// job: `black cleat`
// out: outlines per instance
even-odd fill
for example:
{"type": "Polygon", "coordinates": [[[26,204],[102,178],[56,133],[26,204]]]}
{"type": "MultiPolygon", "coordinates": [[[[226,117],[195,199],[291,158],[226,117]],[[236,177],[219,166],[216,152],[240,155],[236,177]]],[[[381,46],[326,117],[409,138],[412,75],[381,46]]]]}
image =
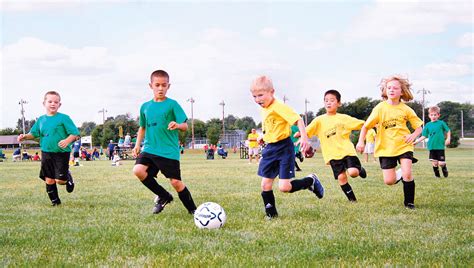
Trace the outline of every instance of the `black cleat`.
{"type": "Polygon", "coordinates": [[[68,193],[69,193],[73,192],[75,184],[74,185],[74,180],[69,170],[67,176],[66,189],[68,193]]]}
{"type": "Polygon", "coordinates": [[[307,176],[313,179],[313,183],[308,189],[314,193],[319,199],[323,198],[324,194],[324,188],[321,183],[319,179],[316,175],[317,174],[310,174],[307,176]]]}
{"type": "Polygon", "coordinates": [[[366,178],[367,176],[366,170],[362,167],[361,168],[359,172],[359,176],[362,178],[366,178]]]}
{"type": "Polygon", "coordinates": [[[61,200],[59,198],[57,199],[52,201],[51,207],[52,206],[59,206],[61,204],[61,200]]]}
{"type": "Polygon", "coordinates": [[[171,194],[170,194],[168,198],[166,199],[159,198],[157,202],[156,202],[154,207],[152,211],[154,215],[155,214],[158,214],[163,211],[163,210],[167,204],[171,203],[173,200],[173,198],[171,194]]]}
{"type": "Polygon", "coordinates": [[[406,203],[405,206],[405,208],[413,210],[415,209],[415,205],[412,203],[406,203]]]}
{"type": "Polygon", "coordinates": [[[278,214],[268,214],[268,212],[265,216],[265,219],[268,220],[272,220],[278,218],[278,214]]]}

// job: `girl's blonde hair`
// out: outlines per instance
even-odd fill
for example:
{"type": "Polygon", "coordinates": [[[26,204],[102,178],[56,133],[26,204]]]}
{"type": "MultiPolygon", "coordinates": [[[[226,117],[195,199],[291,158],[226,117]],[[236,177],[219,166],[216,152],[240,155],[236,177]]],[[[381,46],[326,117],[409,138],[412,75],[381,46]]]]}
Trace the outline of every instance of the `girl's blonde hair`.
{"type": "Polygon", "coordinates": [[[408,80],[408,79],[403,77],[399,75],[393,75],[383,78],[380,83],[381,95],[381,96],[384,100],[388,99],[386,91],[387,87],[387,83],[394,80],[398,81],[400,83],[402,91],[401,95],[401,99],[406,102],[407,102],[414,99],[413,95],[411,91],[411,85],[408,80]]]}

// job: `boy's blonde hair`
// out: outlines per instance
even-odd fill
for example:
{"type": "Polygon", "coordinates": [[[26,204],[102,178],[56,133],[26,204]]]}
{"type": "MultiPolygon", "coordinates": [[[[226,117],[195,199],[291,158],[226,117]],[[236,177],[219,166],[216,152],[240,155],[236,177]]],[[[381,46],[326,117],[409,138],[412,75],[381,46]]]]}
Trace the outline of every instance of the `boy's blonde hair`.
{"type": "Polygon", "coordinates": [[[401,95],[401,99],[406,102],[407,102],[414,99],[414,98],[411,92],[411,85],[408,80],[407,78],[403,78],[402,76],[398,75],[393,75],[383,78],[380,83],[381,95],[381,96],[384,100],[388,99],[386,91],[387,87],[387,83],[394,80],[398,81],[400,83],[402,91],[401,95]]]}
{"type": "Polygon", "coordinates": [[[59,93],[55,91],[49,91],[45,93],[44,97],[44,101],[45,101],[47,96],[50,95],[55,95],[59,97],[59,100],[61,100],[61,97],[59,93]]]}
{"type": "Polygon", "coordinates": [[[272,80],[266,76],[263,75],[256,78],[252,83],[251,87],[251,91],[257,91],[261,90],[268,91],[274,90],[272,80]]]}
{"type": "Polygon", "coordinates": [[[440,108],[437,106],[433,106],[428,109],[429,113],[436,112],[434,113],[440,114],[440,108]]]}

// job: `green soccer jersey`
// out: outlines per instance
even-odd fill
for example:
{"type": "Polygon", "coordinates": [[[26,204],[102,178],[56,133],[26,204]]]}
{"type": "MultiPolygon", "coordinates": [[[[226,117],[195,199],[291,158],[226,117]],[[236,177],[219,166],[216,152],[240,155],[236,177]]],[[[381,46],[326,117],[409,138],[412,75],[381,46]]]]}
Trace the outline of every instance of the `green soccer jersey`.
{"type": "MultiPolygon", "coordinates": [[[[295,133],[299,131],[299,130],[298,126],[294,125],[292,125],[291,128],[291,133],[290,137],[293,143],[296,143],[298,140],[298,138],[295,138],[294,135],[295,133]]],[[[296,154],[299,151],[300,147],[299,143],[298,145],[294,147],[296,148],[294,148],[296,154]]]]}
{"type": "Polygon", "coordinates": [[[186,122],[187,117],[181,106],[173,99],[168,98],[161,102],[157,102],[153,100],[147,102],[142,105],[140,109],[140,127],[145,128],[145,135],[143,152],[152,154],[170,159],[176,160],[180,160],[179,141],[178,130],[168,130],[168,125],[172,120],[179,124],[186,122]]]}
{"type": "Polygon", "coordinates": [[[30,134],[37,138],[38,136],[40,139],[40,144],[42,152],[49,152],[53,153],[60,152],[71,152],[71,145],[69,145],[65,148],[60,148],[58,144],[61,140],[66,139],[70,135],[80,135],[79,131],[69,116],[61,113],[57,113],[51,116],[45,115],[40,116],[31,129],[30,134]]]}
{"type": "Polygon", "coordinates": [[[435,121],[427,123],[424,128],[421,135],[429,139],[428,140],[427,146],[429,150],[444,150],[445,148],[445,134],[450,131],[449,127],[447,125],[444,121],[440,120],[435,121]]]}

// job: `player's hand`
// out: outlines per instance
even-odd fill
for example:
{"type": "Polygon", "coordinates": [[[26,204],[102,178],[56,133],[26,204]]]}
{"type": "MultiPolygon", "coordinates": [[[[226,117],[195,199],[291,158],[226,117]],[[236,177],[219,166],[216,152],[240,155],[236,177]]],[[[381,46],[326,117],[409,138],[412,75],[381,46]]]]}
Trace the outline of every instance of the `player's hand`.
{"type": "Polygon", "coordinates": [[[168,126],[168,130],[174,130],[178,128],[178,124],[174,121],[171,121],[168,126]]]}
{"type": "Polygon", "coordinates": [[[20,142],[24,139],[25,135],[26,134],[21,134],[17,137],[17,141],[20,142]]]}
{"type": "Polygon", "coordinates": [[[364,152],[365,144],[363,141],[359,141],[356,146],[356,150],[360,153],[363,153],[364,152]]]}
{"type": "Polygon", "coordinates": [[[294,135],[293,137],[295,138],[299,138],[301,136],[299,131],[297,131],[294,135]]]}
{"type": "Polygon", "coordinates": [[[68,146],[68,142],[65,140],[61,140],[58,144],[59,147],[64,149],[65,148],[68,146]]]}
{"type": "Polygon", "coordinates": [[[405,138],[405,143],[410,144],[411,144],[416,140],[416,136],[413,134],[409,134],[411,135],[406,135],[405,138]]]}
{"type": "Polygon", "coordinates": [[[446,139],[445,144],[446,146],[450,144],[450,139],[446,139]]]}
{"type": "Polygon", "coordinates": [[[296,145],[300,145],[300,151],[304,153],[310,146],[308,139],[304,137],[301,137],[296,143],[296,145]]]}
{"type": "Polygon", "coordinates": [[[138,156],[140,153],[140,146],[135,146],[132,150],[132,154],[134,158],[138,157],[138,156]]]}

